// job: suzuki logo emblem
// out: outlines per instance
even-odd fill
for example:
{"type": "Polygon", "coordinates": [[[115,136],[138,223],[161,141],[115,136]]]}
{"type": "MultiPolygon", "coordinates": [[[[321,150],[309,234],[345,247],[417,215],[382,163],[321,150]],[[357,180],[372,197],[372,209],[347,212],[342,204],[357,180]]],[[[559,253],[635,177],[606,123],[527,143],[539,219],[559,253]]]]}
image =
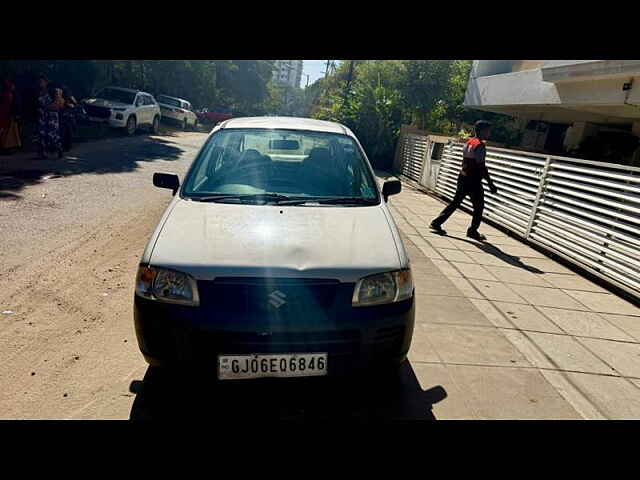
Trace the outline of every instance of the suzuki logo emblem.
{"type": "Polygon", "coordinates": [[[277,290],[268,295],[269,299],[268,303],[275,308],[279,308],[287,302],[285,301],[286,295],[282,292],[278,290],[277,290]]]}

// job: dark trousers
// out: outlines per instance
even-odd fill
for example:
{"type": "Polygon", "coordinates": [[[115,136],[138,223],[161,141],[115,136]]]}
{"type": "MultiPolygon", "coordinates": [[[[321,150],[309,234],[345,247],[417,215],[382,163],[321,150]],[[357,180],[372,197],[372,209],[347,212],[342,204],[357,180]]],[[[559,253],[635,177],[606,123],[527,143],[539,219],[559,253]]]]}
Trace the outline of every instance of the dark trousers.
{"type": "Polygon", "coordinates": [[[441,226],[455,211],[462,203],[465,197],[469,194],[473,207],[473,213],[472,222],[468,232],[476,232],[481,222],[484,205],[484,193],[481,181],[471,181],[460,175],[458,178],[457,189],[454,198],[435,220],[431,223],[436,226],[441,226]]]}

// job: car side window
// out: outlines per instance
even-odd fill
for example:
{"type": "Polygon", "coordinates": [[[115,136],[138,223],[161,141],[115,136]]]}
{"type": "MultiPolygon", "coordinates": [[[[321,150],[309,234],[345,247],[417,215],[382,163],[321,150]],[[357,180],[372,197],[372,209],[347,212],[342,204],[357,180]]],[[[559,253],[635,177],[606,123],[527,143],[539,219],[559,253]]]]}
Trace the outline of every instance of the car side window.
{"type": "Polygon", "coordinates": [[[148,95],[147,98],[148,104],[151,105],[155,105],[156,103],[154,97],[150,95],[148,95]]]}
{"type": "Polygon", "coordinates": [[[138,107],[144,105],[144,100],[142,95],[138,95],[135,102],[135,106],[138,107]]]}

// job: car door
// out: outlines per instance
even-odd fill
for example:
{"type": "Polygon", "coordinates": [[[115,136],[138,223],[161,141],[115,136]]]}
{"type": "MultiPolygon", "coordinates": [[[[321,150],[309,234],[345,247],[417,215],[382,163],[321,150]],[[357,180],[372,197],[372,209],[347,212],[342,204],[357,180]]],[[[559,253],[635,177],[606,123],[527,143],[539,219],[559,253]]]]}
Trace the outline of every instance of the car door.
{"type": "Polygon", "coordinates": [[[152,124],[155,116],[157,115],[160,116],[159,107],[155,99],[152,95],[147,95],[148,107],[149,123],[152,124]]]}
{"type": "Polygon", "coordinates": [[[146,104],[145,99],[143,94],[138,94],[135,101],[135,112],[137,120],[138,125],[149,123],[146,117],[147,113],[146,104]]]}

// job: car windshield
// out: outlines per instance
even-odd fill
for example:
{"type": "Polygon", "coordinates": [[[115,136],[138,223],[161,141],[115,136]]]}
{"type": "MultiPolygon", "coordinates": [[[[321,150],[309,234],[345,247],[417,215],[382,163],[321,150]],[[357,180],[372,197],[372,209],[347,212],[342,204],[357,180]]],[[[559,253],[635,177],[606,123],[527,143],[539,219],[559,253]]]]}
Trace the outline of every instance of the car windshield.
{"type": "Polygon", "coordinates": [[[185,180],[182,195],[196,199],[215,196],[271,194],[301,199],[319,199],[344,198],[377,203],[379,198],[374,178],[359,147],[353,139],[347,135],[319,132],[269,129],[222,129],[211,136],[196,159],[185,180]]]}
{"type": "Polygon", "coordinates": [[[161,103],[172,106],[177,107],[181,107],[181,103],[179,100],[164,96],[159,96],[157,99],[158,102],[161,103]]]}
{"type": "Polygon", "coordinates": [[[112,88],[105,88],[100,91],[96,96],[96,98],[117,102],[128,104],[133,104],[136,95],[135,92],[131,92],[112,88]]]}

